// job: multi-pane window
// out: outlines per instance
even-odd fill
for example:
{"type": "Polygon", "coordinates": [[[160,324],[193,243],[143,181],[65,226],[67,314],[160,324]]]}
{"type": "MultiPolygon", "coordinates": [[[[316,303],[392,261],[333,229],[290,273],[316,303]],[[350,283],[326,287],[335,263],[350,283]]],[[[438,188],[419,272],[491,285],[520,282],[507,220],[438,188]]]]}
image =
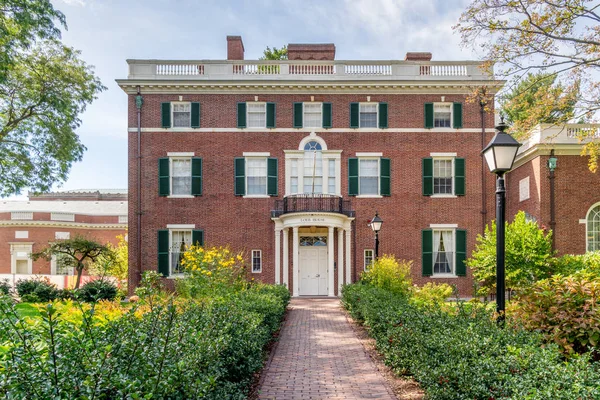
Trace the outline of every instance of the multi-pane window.
{"type": "Polygon", "coordinates": [[[359,159],[359,193],[362,195],[379,195],[379,159],[359,159]]]}
{"type": "Polygon", "coordinates": [[[454,274],[454,230],[433,230],[433,258],[434,262],[433,269],[433,274],[454,274]]]}
{"type": "Polygon", "coordinates": [[[258,273],[262,272],[262,251],[260,250],[252,250],[252,272],[254,273],[258,273]]]}
{"type": "Polygon", "coordinates": [[[266,128],[266,103],[257,103],[247,102],[247,123],[248,128],[266,128]]]}
{"type": "Polygon", "coordinates": [[[173,127],[191,127],[191,103],[172,103],[173,127]]]}
{"type": "Polygon", "coordinates": [[[54,221],[68,221],[73,222],[75,219],[75,215],[72,213],[57,212],[53,212],[51,213],[51,217],[50,219],[54,221]]]}
{"type": "Polygon", "coordinates": [[[55,264],[54,273],[57,275],[74,275],[75,269],[73,265],[73,258],[68,256],[65,254],[56,254],[52,260],[55,264]]]}
{"type": "Polygon", "coordinates": [[[453,164],[452,159],[433,159],[433,194],[453,194],[453,164]]]}
{"type": "Polygon", "coordinates": [[[374,251],[371,249],[365,249],[364,252],[364,270],[367,271],[372,265],[374,261],[374,251]]]}
{"type": "Polygon", "coordinates": [[[434,127],[438,127],[451,128],[452,104],[439,103],[434,103],[434,127]]]}
{"type": "Polygon", "coordinates": [[[319,194],[323,193],[323,170],[322,147],[317,141],[311,141],[305,145],[304,152],[304,168],[303,175],[304,193],[315,194],[319,194]]]}
{"type": "Polygon", "coordinates": [[[267,158],[246,158],[247,191],[247,195],[267,195],[267,158]]]}
{"type": "Polygon", "coordinates": [[[378,103],[360,103],[359,120],[359,127],[364,128],[377,128],[377,113],[378,103]]]}
{"type": "Polygon", "coordinates": [[[191,195],[191,186],[192,182],[191,171],[191,158],[171,158],[171,195],[191,195]]]}
{"type": "Polygon", "coordinates": [[[328,162],[328,193],[331,194],[335,194],[336,192],[336,170],[335,166],[336,162],[334,159],[329,159],[328,162]]]}
{"type": "Polygon", "coordinates": [[[294,194],[298,193],[298,159],[291,159],[290,162],[291,163],[290,170],[290,190],[292,194],[294,194]]]}
{"type": "Polygon", "coordinates": [[[32,220],[33,218],[33,212],[11,212],[11,220],[32,220]]]}
{"type": "Polygon", "coordinates": [[[600,203],[593,208],[589,211],[587,221],[587,251],[600,251],[600,203]]]}
{"type": "Polygon", "coordinates": [[[169,250],[170,268],[170,275],[184,273],[181,263],[185,250],[192,244],[192,230],[170,230],[170,246],[169,250]]]}
{"type": "Polygon", "coordinates": [[[304,127],[309,128],[321,128],[323,123],[322,122],[322,103],[304,103],[303,106],[304,111],[303,112],[303,121],[304,127]]]}

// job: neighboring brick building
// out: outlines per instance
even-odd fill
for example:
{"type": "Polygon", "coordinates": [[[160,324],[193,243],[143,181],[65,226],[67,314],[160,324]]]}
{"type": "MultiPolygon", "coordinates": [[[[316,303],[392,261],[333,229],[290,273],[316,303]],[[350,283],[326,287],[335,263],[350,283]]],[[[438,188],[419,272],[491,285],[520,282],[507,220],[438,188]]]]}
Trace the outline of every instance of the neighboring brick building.
{"type": "Polygon", "coordinates": [[[455,284],[463,296],[472,294],[472,275],[461,261],[474,249],[476,236],[494,216],[494,180],[479,154],[494,134],[494,113],[480,114],[480,105],[466,102],[467,95],[474,87],[485,85],[494,93],[503,83],[480,71],[478,61],[434,62],[430,53],[408,53],[405,61],[334,61],[335,45],[289,45],[292,61],[244,61],[241,37],[228,37],[228,60],[202,61],[129,60],[129,78],[116,81],[128,96],[129,156],[130,288],[137,286],[142,270],[157,270],[168,276],[178,275],[178,257],[183,245],[196,241],[210,245],[225,245],[248,252],[253,277],[266,282],[285,283],[295,295],[338,295],[341,283],[356,281],[373,256],[374,234],[367,224],[377,210],[384,223],[380,235],[380,252],[414,261],[413,278],[418,285],[431,281],[455,284]]]}
{"type": "Polygon", "coordinates": [[[76,190],[28,196],[30,201],[0,201],[0,270],[0,274],[14,274],[21,275],[34,274],[57,275],[73,275],[74,271],[62,268],[55,260],[49,261],[42,259],[34,261],[29,257],[30,253],[39,251],[55,239],[67,239],[79,235],[96,240],[102,243],[118,244],[117,235],[127,235],[127,190],[76,190]]]}

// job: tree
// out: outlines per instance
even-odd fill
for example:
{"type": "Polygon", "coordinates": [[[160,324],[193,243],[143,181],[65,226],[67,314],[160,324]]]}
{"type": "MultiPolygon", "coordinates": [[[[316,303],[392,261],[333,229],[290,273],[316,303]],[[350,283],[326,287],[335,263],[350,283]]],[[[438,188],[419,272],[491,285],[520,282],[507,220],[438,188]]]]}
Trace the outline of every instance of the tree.
{"type": "Polygon", "coordinates": [[[275,47],[274,46],[272,50],[268,45],[264,52],[263,51],[263,56],[258,59],[263,60],[286,60],[288,59],[287,52],[287,45],[286,47],[285,45],[280,48],[279,49],[275,47]]]}
{"type": "Polygon", "coordinates": [[[529,74],[524,78],[510,91],[502,96],[501,100],[502,110],[516,137],[520,138],[525,137],[528,131],[538,123],[545,123],[556,124],[566,122],[574,118],[575,108],[579,94],[579,84],[567,87],[556,81],[557,75],[541,72],[536,74],[529,74]]]}
{"type": "MultiPolygon", "coordinates": [[[[482,49],[485,60],[489,60],[483,65],[490,73],[495,62],[499,67],[496,77],[510,79],[509,86],[516,86],[521,79],[533,72],[542,72],[556,78],[556,84],[562,85],[568,93],[580,86],[580,92],[573,116],[577,119],[583,117],[587,120],[593,120],[600,108],[600,84],[597,73],[600,69],[600,16],[597,11],[598,5],[594,0],[473,0],[454,28],[460,33],[463,45],[482,49]]],[[[593,140],[584,146],[583,153],[590,156],[589,163],[590,170],[596,172],[600,146],[599,140],[593,140]]],[[[532,105],[540,110],[532,110],[531,115],[549,115],[548,110],[557,107],[553,102],[541,101],[532,105]]],[[[580,139],[586,139],[587,132],[582,132],[580,139]]],[[[530,123],[536,122],[530,119],[530,123]]]]}
{"type": "Polygon", "coordinates": [[[21,193],[22,189],[29,188],[35,191],[48,191],[54,183],[66,180],[72,163],[81,160],[85,148],[74,131],[81,125],[80,115],[105,87],[94,74],[92,67],[85,64],[80,58],[81,53],[60,43],[60,31],[54,24],[55,19],[66,28],[64,15],[52,7],[49,0],[0,0],[0,115],[0,197],[21,193]]]}
{"type": "MultiPolygon", "coordinates": [[[[505,253],[506,287],[510,289],[522,289],[541,279],[548,278],[552,273],[553,264],[552,235],[551,231],[547,233],[538,227],[537,222],[527,221],[524,211],[520,211],[515,217],[512,223],[506,223],[505,240],[506,244],[505,253]]],[[[486,226],[484,236],[478,235],[476,248],[466,263],[472,270],[475,280],[479,282],[486,293],[490,293],[496,286],[496,224],[493,220],[490,226],[486,226]]]]}
{"type": "Polygon", "coordinates": [[[75,289],[79,288],[81,277],[83,270],[87,268],[89,264],[94,262],[103,256],[107,256],[111,253],[109,247],[81,236],[77,236],[72,239],[58,240],[56,242],[50,243],[47,247],[36,253],[31,253],[31,258],[35,260],[43,258],[49,261],[54,255],[67,265],[74,267],[77,272],[77,277],[75,289]]]}
{"type": "Polygon", "coordinates": [[[123,235],[118,235],[117,238],[119,241],[117,247],[109,243],[105,246],[110,250],[107,253],[100,255],[94,263],[89,268],[99,275],[108,275],[117,278],[122,286],[126,286],[128,275],[128,244],[123,235]]]}

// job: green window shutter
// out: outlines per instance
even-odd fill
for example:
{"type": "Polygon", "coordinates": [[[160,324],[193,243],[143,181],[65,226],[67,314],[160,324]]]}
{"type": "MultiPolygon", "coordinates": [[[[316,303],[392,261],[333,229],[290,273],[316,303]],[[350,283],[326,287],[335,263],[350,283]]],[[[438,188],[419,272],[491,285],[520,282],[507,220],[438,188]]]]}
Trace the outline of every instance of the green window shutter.
{"type": "Polygon", "coordinates": [[[201,116],[200,107],[200,103],[198,102],[192,102],[191,105],[191,127],[194,128],[199,128],[200,126],[200,120],[201,116]]]}
{"type": "Polygon", "coordinates": [[[165,102],[161,103],[161,115],[162,127],[165,128],[171,128],[171,103],[169,102],[165,102]]]}
{"type": "Polygon", "coordinates": [[[296,128],[302,128],[303,126],[303,103],[301,102],[295,102],[293,105],[293,127],[296,128]]]}
{"type": "Polygon", "coordinates": [[[422,188],[424,196],[431,196],[433,193],[433,158],[423,158],[422,163],[422,188]]]}
{"type": "Polygon", "coordinates": [[[380,158],[380,195],[385,196],[391,196],[390,168],[390,158],[380,158]]]}
{"type": "Polygon", "coordinates": [[[462,229],[457,229],[456,232],[456,276],[466,276],[466,267],[465,263],[466,257],[466,230],[462,229]]]}
{"type": "Polygon", "coordinates": [[[323,128],[331,128],[332,126],[332,103],[323,103],[322,106],[322,114],[323,122],[322,124],[323,128]]]}
{"type": "Polygon", "coordinates": [[[244,102],[241,102],[237,103],[237,127],[240,128],[245,128],[246,126],[246,103],[244,102]]]}
{"type": "Polygon", "coordinates": [[[432,103],[425,103],[424,106],[424,110],[425,128],[433,128],[434,126],[434,104],[432,103]]]}
{"type": "Polygon", "coordinates": [[[191,195],[198,196],[202,195],[202,158],[193,157],[192,159],[191,172],[192,176],[191,195]]]}
{"type": "Polygon", "coordinates": [[[454,182],[455,186],[454,191],[454,195],[461,196],[465,195],[465,158],[455,158],[454,163],[454,182]]]}
{"type": "Polygon", "coordinates": [[[169,276],[169,230],[158,230],[158,273],[165,277],[169,276]]]}
{"type": "Polygon", "coordinates": [[[170,185],[169,162],[169,158],[159,158],[158,172],[159,178],[159,196],[170,196],[170,185]]]}
{"type": "Polygon", "coordinates": [[[235,162],[234,172],[235,176],[235,196],[244,196],[246,192],[245,171],[245,158],[241,157],[242,158],[235,158],[234,162],[235,162]]]}
{"type": "Polygon", "coordinates": [[[349,179],[348,188],[349,196],[357,196],[359,189],[359,175],[358,177],[359,169],[359,162],[358,158],[348,158],[348,181],[349,179]]]}
{"type": "Polygon", "coordinates": [[[379,128],[387,128],[388,126],[388,104],[384,102],[380,102],[379,105],[379,128]]]}
{"type": "Polygon", "coordinates": [[[455,102],[453,105],[453,128],[458,129],[463,127],[462,103],[455,102]]]}
{"type": "Polygon", "coordinates": [[[193,230],[192,233],[192,244],[196,246],[204,246],[204,234],[203,230],[193,230]]]}
{"type": "Polygon", "coordinates": [[[422,276],[431,276],[433,272],[433,231],[430,229],[422,229],[422,276]]]}
{"type": "Polygon", "coordinates": [[[276,103],[270,102],[269,101],[266,105],[266,127],[269,128],[275,128],[276,126],[276,103]]]}
{"type": "Polygon", "coordinates": [[[359,103],[350,103],[350,128],[359,128],[359,103]]]}
{"type": "Polygon", "coordinates": [[[277,158],[267,158],[267,194],[270,196],[278,196],[278,162],[277,158]]]}

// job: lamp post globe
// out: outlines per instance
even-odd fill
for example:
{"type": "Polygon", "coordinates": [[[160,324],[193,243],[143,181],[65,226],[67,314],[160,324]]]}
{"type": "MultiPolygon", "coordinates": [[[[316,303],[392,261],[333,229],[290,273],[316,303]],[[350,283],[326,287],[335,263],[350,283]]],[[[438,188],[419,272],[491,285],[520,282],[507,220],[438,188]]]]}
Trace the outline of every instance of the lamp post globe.
{"type": "Polygon", "coordinates": [[[383,221],[379,216],[377,210],[375,216],[370,222],[369,225],[374,232],[375,234],[375,260],[377,260],[379,252],[379,241],[378,234],[382,226],[383,222],[383,221]]]}

